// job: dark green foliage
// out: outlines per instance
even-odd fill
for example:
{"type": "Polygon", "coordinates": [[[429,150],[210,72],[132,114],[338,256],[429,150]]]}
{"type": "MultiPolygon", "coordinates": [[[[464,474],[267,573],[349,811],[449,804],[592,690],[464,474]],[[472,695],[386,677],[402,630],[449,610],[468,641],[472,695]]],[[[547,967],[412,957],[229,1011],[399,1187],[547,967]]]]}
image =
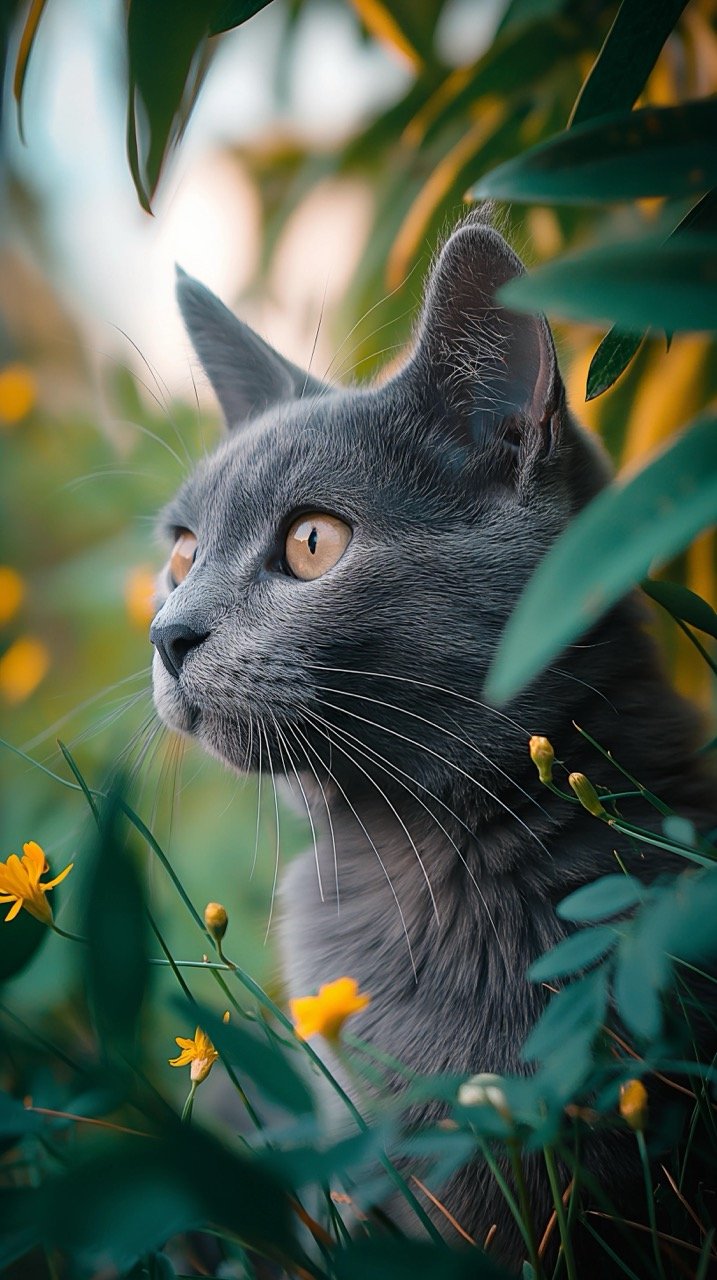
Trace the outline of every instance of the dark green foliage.
{"type": "Polygon", "coordinates": [[[665,562],[684,548],[717,512],[717,425],[712,417],[692,426],[651,463],[627,481],[605,490],[573,523],[539,567],[510,620],[489,681],[490,696],[500,701],[512,695],[578,634],[582,633],[635,582],[642,580],[653,563],[665,562]],[[526,633],[533,637],[530,647],[523,642],[526,633]]]}

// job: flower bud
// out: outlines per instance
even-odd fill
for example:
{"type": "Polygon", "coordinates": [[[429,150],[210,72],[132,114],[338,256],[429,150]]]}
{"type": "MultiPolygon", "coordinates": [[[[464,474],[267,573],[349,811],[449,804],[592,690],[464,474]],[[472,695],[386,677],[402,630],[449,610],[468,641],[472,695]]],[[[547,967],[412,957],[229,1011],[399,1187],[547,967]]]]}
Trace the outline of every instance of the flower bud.
{"type": "Polygon", "coordinates": [[[576,772],[569,774],[568,783],[582,806],[594,816],[607,819],[609,815],[602,804],[593,785],[583,773],[576,772]]]}
{"type": "Polygon", "coordinates": [[[215,902],[209,902],[205,908],[204,915],[204,922],[209,932],[216,941],[220,942],[223,938],[226,932],[228,924],[228,915],[226,910],[223,905],[215,902]]]}
{"type": "Polygon", "coordinates": [[[552,744],[546,737],[534,735],[530,738],[529,749],[531,758],[537,769],[540,782],[544,784],[552,783],[552,772],[554,760],[554,750],[552,744]]]}
{"type": "Polygon", "coordinates": [[[620,1085],[619,1112],[631,1129],[637,1132],[642,1132],[646,1127],[648,1111],[648,1096],[646,1088],[640,1080],[632,1079],[620,1085]]]}
{"type": "Polygon", "coordinates": [[[502,1116],[507,1122],[512,1122],[512,1116],[507,1099],[502,1087],[504,1082],[500,1076],[490,1073],[480,1073],[473,1076],[459,1087],[458,1094],[458,1102],[464,1106],[490,1106],[502,1116]]]}

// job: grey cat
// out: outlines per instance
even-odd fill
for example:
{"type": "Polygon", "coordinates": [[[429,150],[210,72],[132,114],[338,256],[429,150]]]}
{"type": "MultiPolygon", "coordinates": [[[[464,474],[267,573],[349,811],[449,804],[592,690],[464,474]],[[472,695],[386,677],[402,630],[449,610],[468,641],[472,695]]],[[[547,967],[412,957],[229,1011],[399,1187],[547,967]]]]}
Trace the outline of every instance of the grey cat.
{"type": "MultiPolygon", "coordinates": [[[[523,267],[497,231],[477,217],[456,229],[431,271],[415,342],[402,367],[379,385],[342,388],[324,385],[282,358],[198,283],[180,274],[178,297],[189,334],[225,414],[230,433],[213,455],[201,463],[162,517],[173,550],[153,628],[155,700],[161,717],[230,766],[298,776],[311,808],[317,846],[292,863],[282,881],[282,936],[287,993],[297,996],[348,973],[373,999],[355,1021],[355,1032],[420,1072],[522,1072],[520,1049],[547,996],[524,976],[529,963],[566,933],[553,908],[569,891],[615,868],[613,835],[595,820],[542,790],[526,749],[530,733],[547,734],[570,763],[599,782],[615,778],[571,727],[577,720],[656,792],[702,826],[711,824],[714,785],[694,761],[697,719],[661,674],[637,599],[629,597],[504,710],[480,701],[486,672],[519,593],[553,540],[610,476],[604,453],[569,414],[547,321],[511,313],[496,302],[496,289],[523,267]]],[[[497,1223],[491,1254],[516,1269],[525,1251],[486,1166],[472,1163],[440,1191],[456,1221],[479,1243],[497,1223]]],[[[628,1149],[595,1142],[591,1162],[625,1212],[642,1188],[628,1149]]],[[[625,846],[621,854],[632,872],[649,879],[670,865],[656,849],[647,859],[625,846]]],[[[547,1222],[551,1202],[537,1162],[528,1169],[536,1222],[547,1222]]],[[[585,1260],[581,1275],[598,1274],[597,1262],[585,1260]]],[[[450,1237],[446,1219],[436,1211],[436,1224],[450,1237]]],[[[428,1105],[416,1120],[440,1114],[428,1105]]],[[[634,817],[655,825],[648,809],[634,817]]]]}

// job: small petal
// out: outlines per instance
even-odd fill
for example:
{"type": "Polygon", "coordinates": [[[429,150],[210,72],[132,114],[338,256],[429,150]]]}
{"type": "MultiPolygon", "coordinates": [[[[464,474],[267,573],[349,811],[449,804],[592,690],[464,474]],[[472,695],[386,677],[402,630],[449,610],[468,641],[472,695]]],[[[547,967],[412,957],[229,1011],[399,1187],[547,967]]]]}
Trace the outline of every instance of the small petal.
{"type": "MultiPolygon", "coordinates": [[[[17,916],[23,905],[23,900],[19,897],[13,906],[5,917],[5,922],[11,921],[17,916]]],[[[3,901],[8,901],[11,899],[4,898],[3,901]]]]}
{"type": "Polygon", "coordinates": [[[50,881],[40,886],[43,891],[46,891],[51,889],[64,880],[71,870],[73,869],[74,863],[69,863],[60,874],[50,881]]]}

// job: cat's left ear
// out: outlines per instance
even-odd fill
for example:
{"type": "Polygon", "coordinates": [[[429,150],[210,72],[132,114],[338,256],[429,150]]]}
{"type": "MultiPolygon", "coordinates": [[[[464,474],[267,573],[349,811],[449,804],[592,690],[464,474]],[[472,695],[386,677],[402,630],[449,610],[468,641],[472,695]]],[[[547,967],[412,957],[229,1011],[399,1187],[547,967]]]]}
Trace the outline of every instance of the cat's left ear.
{"type": "Polygon", "coordinates": [[[440,413],[453,436],[466,444],[476,444],[487,451],[500,448],[524,459],[547,455],[553,444],[565,400],[551,333],[546,318],[509,311],[495,297],[502,284],[525,271],[521,262],[494,228],[477,220],[464,224],[447,240],[429,280],[416,346],[405,372],[440,413]]]}
{"type": "Polygon", "coordinates": [[[177,267],[177,299],[190,339],[221,405],[228,428],[233,429],[260,415],[274,404],[320,394],[322,384],[284,358],[247,325],[236,317],[209,289],[177,267]]]}

